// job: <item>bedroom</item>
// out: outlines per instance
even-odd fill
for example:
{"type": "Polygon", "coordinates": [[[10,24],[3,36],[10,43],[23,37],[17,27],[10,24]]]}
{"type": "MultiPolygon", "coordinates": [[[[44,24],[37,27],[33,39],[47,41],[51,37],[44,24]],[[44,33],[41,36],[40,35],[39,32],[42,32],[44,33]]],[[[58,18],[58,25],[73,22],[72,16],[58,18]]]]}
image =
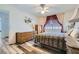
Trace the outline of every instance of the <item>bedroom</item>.
{"type": "Polygon", "coordinates": [[[79,10],[79,5],[77,4],[8,4],[4,5],[6,4],[1,4],[0,7],[0,18],[2,19],[1,22],[1,28],[2,32],[1,33],[1,38],[4,40],[0,40],[6,44],[2,44],[1,48],[4,50],[6,50],[6,48],[8,48],[8,52],[6,51],[6,53],[15,54],[23,53],[30,54],[42,54],[46,53],[50,54],[50,53],[54,54],[54,53],[58,54],[67,53],[79,53],[78,46],[79,43],[78,42],[76,39],[79,39],[75,37],[76,35],[74,34],[76,31],[78,27],[79,21],[78,22],[79,14],[78,16],[79,10]],[[73,28],[74,28],[74,31],[70,30],[73,28]],[[75,22],[75,27],[74,25],[75,22]],[[67,36],[70,35],[72,36],[67,36]],[[72,38],[70,37],[73,36],[72,38]],[[69,39],[71,40],[66,40],[69,39]],[[5,20],[6,18],[6,22],[5,20]],[[72,32],[72,34],[70,33],[72,32]],[[5,47],[2,47],[3,46],[5,47]]]}

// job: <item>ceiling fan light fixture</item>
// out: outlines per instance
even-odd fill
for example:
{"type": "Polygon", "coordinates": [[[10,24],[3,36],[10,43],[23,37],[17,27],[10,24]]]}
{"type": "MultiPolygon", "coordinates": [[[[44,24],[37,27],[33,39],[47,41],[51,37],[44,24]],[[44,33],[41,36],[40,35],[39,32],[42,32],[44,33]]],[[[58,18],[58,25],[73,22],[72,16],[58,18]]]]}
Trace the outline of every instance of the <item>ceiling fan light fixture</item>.
{"type": "Polygon", "coordinates": [[[43,10],[42,9],[41,14],[44,14],[46,12],[43,10]]]}

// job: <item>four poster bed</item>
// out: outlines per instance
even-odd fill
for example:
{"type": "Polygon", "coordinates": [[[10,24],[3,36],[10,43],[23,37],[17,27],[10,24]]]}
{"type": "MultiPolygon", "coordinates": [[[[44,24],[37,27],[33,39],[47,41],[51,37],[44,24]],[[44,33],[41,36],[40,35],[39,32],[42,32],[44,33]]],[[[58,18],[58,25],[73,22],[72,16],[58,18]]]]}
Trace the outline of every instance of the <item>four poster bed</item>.
{"type": "Polygon", "coordinates": [[[44,32],[42,33],[36,34],[34,38],[35,38],[35,43],[40,45],[44,47],[46,47],[50,49],[52,49],[59,52],[64,53],[66,53],[66,46],[64,38],[65,38],[65,34],[64,36],[65,33],[63,33],[63,28],[62,24],[58,21],[58,19],[56,15],[51,15],[53,16],[47,16],[46,22],[44,26],[44,32]]]}

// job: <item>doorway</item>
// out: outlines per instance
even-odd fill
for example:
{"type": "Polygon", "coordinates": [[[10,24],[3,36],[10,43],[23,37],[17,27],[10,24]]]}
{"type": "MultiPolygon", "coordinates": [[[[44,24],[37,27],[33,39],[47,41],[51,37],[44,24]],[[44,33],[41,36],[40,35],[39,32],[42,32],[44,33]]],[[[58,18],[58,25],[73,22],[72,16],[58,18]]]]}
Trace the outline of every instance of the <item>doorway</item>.
{"type": "Polygon", "coordinates": [[[8,41],[9,35],[9,13],[6,11],[0,11],[0,37],[1,41],[8,41]]]}

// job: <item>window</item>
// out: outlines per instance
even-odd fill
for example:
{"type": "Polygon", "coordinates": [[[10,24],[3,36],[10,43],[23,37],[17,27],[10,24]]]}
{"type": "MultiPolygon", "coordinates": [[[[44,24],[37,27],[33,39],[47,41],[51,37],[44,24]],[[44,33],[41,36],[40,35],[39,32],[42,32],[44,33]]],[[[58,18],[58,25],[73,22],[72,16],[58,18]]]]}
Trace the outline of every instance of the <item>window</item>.
{"type": "Polygon", "coordinates": [[[54,31],[58,32],[56,31],[61,32],[63,32],[63,26],[59,21],[56,15],[50,15],[52,16],[47,16],[46,21],[44,25],[44,30],[47,31],[53,31],[56,32],[54,31]]]}
{"type": "Polygon", "coordinates": [[[56,31],[59,32],[57,31],[61,32],[61,27],[59,23],[58,24],[57,20],[49,20],[45,27],[45,30],[52,31],[56,31]]]}

